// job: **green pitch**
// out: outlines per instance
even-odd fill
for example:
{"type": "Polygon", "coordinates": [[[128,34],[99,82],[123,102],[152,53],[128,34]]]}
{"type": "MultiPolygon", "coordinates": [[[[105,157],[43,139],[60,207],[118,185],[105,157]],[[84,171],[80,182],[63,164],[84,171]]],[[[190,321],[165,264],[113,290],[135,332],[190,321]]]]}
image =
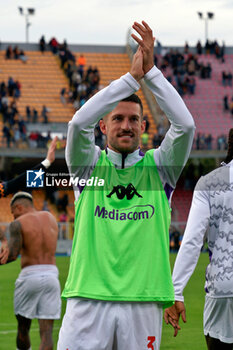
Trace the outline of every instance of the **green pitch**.
{"type": "MultiPolygon", "coordinates": [[[[161,350],[206,350],[202,327],[202,317],[204,301],[204,292],[203,287],[204,283],[205,269],[208,262],[208,258],[207,254],[201,254],[198,265],[195,272],[185,290],[185,296],[187,324],[181,324],[181,330],[176,338],[173,337],[173,330],[171,326],[163,325],[163,330],[161,350]]],[[[13,299],[14,283],[20,270],[19,258],[17,261],[4,266],[0,266],[0,350],[13,350],[16,348],[15,341],[17,324],[13,311],[13,299]]],[[[63,288],[68,270],[69,258],[65,257],[57,257],[57,264],[60,274],[61,287],[63,288]]],[[[37,320],[33,320],[30,333],[31,337],[32,349],[35,350],[39,348],[39,333],[37,320]]],[[[54,349],[56,349],[59,329],[61,325],[61,320],[54,322],[54,349]]],[[[65,311],[65,303],[63,300],[62,305],[62,317],[65,311]]],[[[171,264],[174,264],[175,255],[171,254],[171,264]]]]}

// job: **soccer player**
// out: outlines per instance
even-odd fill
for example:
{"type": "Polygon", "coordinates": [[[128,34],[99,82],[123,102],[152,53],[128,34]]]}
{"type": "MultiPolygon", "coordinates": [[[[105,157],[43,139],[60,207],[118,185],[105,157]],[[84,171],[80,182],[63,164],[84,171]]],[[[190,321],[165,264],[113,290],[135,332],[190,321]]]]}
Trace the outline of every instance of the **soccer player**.
{"type": "MultiPolygon", "coordinates": [[[[60,286],[58,278],[58,270],[55,263],[55,256],[58,234],[58,228],[57,223],[53,215],[46,211],[36,211],[33,205],[33,199],[30,193],[24,192],[18,192],[13,197],[11,201],[11,210],[15,219],[9,226],[10,237],[9,246],[9,255],[6,263],[14,261],[21,253],[21,266],[22,270],[15,283],[14,304],[14,310],[18,323],[18,330],[16,342],[18,350],[25,350],[30,349],[30,340],[29,333],[32,319],[37,318],[39,323],[41,341],[40,350],[53,350],[52,332],[54,319],[59,319],[61,306],[60,291],[60,286]]],[[[2,254],[0,254],[0,262],[2,265],[2,254]]]]}
{"type": "Polygon", "coordinates": [[[230,129],[228,143],[228,153],[224,163],[223,162],[221,167],[200,178],[195,188],[191,207],[187,224],[181,246],[176,259],[173,272],[173,281],[175,292],[175,303],[172,307],[165,310],[164,318],[167,324],[170,323],[174,328],[174,335],[175,337],[180,329],[179,322],[180,315],[185,323],[186,320],[183,291],[196,266],[198,260],[205,236],[207,237],[210,262],[206,270],[206,277],[205,288],[206,294],[204,310],[204,334],[206,338],[208,350],[214,350],[218,349],[225,350],[233,350],[233,235],[233,129],[230,129]]]}
{"type": "Polygon", "coordinates": [[[161,334],[163,306],[172,304],[174,298],[169,261],[169,238],[170,210],[169,201],[177,180],[190,152],[195,128],[192,117],[177,92],[154,65],[153,53],[154,41],[153,32],[144,20],[142,24],[135,22],[133,27],[140,36],[132,35],[139,45],[129,72],[96,94],[77,112],[69,123],[66,153],[66,159],[70,173],[86,180],[91,177],[103,180],[104,186],[74,188],[76,201],[75,208],[75,231],[69,273],[63,293],[63,297],[68,299],[66,311],[59,335],[58,350],[110,350],[114,349],[125,350],[159,349],[161,334]],[[146,83],[169,118],[171,126],[159,149],[148,151],[144,156],[139,148],[140,136],[145,130],[141,100],[133,93],[140,88],[139,81],[144,77],[146,83]],[[99,121],[102,132],[107,136],[107,147],[104,152],[94,144],[94,126],[99,121]]]}

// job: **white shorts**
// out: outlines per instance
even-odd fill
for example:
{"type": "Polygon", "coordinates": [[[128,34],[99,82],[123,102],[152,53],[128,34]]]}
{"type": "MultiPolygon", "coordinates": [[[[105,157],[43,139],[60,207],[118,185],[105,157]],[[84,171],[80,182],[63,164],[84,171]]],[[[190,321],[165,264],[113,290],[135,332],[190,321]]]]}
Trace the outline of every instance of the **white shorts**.
{"type": "Polygon", "coordinates": [[[204,334],[207,335],[209,334],[210,337],[218,339],[222,342],[227,343],[233,343],[233,298],[211,298],[206,295],[204,310],[204,334]]]}
{"type": "Polygon", "coordinates": [[[67,300],[66,312],[63,319],[62,326],[60,330],[57,350],[149,350],[159,350],[161,338],[162,321],[163,311],[162,305],[154,302],[117,302],[93,300],[78,298],[72,298],[67,300]]]}
{"type": "Polygon", "coordinates": [[[60,286],[58,278],[58,268],[54,265],[32,265],[22,269],[15,283],[14,304],[14,309],[15,315],[20,315],[30,319],[59,319],[61,310],[60,286]]]}

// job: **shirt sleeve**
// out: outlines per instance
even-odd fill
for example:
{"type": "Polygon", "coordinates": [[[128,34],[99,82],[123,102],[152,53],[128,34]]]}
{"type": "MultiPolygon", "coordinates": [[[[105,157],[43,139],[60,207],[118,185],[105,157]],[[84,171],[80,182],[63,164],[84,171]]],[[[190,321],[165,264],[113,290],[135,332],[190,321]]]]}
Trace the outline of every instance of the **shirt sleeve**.
{"type": "Polygon", "coordinates": [[[65,154],[67,164],[69,171],[73,176],[87,178],[90,174],[90,172],[94,167],[100,155],[100,148],[95,145],[94,129],[97,122],[104,116],[114,109],[121,100],[129,96],[141,87],[129,72],[120,78],[114,81],[107,87],[101,90],[90,99],[77,111],[68,125],[67,144],[65,154]]]}
{"type": "Polygon", "coordinates": [[[190,113],[182,99],[175,89],[167,80],[159,69],[155,66],[145,75],[144,79],[147,85],[154,95],[159,106],[164,112],[169,120],[171,125],[164,139],[159,148],[155,150],[154,157],[161,177],[164,183],[166,182],[174,188],[182,170],[187,161],[191,150],[195,129],[194,121],[190,113]]]}
{"type": "MultiPolygon", "coordinates": [[[[26,171],[23,173],[11,180],[3,182],[4,183],[0,184],[0,199],[1,197],[5,197],[8,195],[16,192],[20,190],[25,190],[27,189],[26,184],[26,171]]],[[[46,172],[48,170],[47,169],[42,163],[44,162],[40,163],[34,167],[33,166],[33,170],[36,170],[41,169],[46,172]]]]}
{"type": "Polygon", "coordinates": [[[175,293],[175,300],[180,301],[184,301],[183,291],[197,264],[203,243],[206,231],[209,225],[210,215],[210,209],[209,196],[208,191],[204,188],[203,183],[203,176],[198,182],[195,188],[191,207],[184,235],[175,263],[172,275],[175,293]]]}

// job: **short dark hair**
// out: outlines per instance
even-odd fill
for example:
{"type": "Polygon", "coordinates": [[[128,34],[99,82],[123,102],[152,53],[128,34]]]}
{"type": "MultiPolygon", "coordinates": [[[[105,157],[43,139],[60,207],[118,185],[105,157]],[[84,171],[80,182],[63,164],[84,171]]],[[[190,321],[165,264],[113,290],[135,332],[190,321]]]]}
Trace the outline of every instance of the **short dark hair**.
{"type": "Polygon", "coordinates": [[[228,150],[227,155],[225,159],[225,163],[229,163],[233,158],[233,129],[232,127],[229,131],[228,138],[228,150]]]}
{"type": "Polygon", "coordinates": [[[14,203],[18,200],[25,199],[31,202],[32,205],[33,203],[33,199],[30,193],[21,191],[21,192],[16,193],[13,197],[10,204],[12,207],[14,203]]]}
{"type": "Polygon", "coordinates": [[[143,115],[143,107],[141,99],[135,94],[133,94],[121,100],[123,102],[132,102],[136,103],[140,105],[141,113],[142,117],[143,115]]]}

